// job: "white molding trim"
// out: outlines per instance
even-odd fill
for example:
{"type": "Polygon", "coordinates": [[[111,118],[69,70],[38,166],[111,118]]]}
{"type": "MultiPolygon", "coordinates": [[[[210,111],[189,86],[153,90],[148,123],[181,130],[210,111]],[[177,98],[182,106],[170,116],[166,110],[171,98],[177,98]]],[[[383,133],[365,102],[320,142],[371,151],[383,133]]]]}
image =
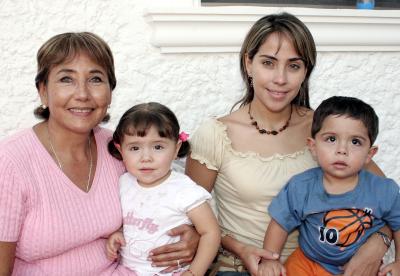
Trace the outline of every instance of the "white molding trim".
{"type": "Polygon", "coordinates": [[[314,37],[318,51],[400,51],[400,10],[373,10],[339,9],[289,8],[229,6],[231,7],[153,8],[145,11],[144,16],[152,27],[151,43],[154,47],[159,47],[162,53],[194,53],[217,52],[238,52],[243,39],[248,30],[255,21],[266,14],[287,11],[297,16],[308,26],[314,37]]]}

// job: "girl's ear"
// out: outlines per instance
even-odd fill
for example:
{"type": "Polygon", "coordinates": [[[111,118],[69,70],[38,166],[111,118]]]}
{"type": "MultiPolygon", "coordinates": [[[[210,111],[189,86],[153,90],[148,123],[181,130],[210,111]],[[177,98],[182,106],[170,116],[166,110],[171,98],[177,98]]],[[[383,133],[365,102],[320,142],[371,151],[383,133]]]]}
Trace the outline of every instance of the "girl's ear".
{"type": "Polygon", "coordinates": [[[117,143],[114,142],[114,145],[121,154],[122,154],[121,149],[121,145],[117,143]]]}
{"type": "Polygon", "coordinates": [[[315,140],[313,138],[309,137],[307,139],[307,144],[310,151],[315,161],[316,160],[317,160],[315,145],[315,140]]]}
{"type": "Polygon", "coordinates": [[[373,156],[377,153],[378,149],[378,147],[376,146],[371,146],[371,148],[370,148],[366,159],[365,164],[367,164],[372,160],[373,156]]]}
{"type": "Polygon", "coordinates": [[[174,157],[175,155],[175,158],[176,160],[180,149],[182,145],[182,141],[180,140],[179,139],[176,145],[176,149],[174,157]]]}

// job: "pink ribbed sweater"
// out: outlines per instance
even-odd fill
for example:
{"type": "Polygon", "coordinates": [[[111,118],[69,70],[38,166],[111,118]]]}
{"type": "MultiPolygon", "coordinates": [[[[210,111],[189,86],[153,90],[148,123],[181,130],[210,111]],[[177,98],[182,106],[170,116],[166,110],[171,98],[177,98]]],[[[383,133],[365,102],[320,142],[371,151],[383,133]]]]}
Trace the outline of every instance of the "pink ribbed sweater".
{"type": "Polygon", "coordinates": [[[94,132],[97,145],[98,157],[93,183],[89,193],[85,193],[74,185],[61,171],[40,142],[31,128],[10,137],[0,143],[0,241],[17,242],[17,249],[13,275],[27,275],[32,276],[41,275],[111,275],[116,268],[116,264],[106,260],[105,245],[106,237],[121,226],[122,219],[119,199],[118,180],[124,169],[122,163],[113,158],[108,154],[106,144],[111,135],[110,131],[97,127],[94,132]]]}

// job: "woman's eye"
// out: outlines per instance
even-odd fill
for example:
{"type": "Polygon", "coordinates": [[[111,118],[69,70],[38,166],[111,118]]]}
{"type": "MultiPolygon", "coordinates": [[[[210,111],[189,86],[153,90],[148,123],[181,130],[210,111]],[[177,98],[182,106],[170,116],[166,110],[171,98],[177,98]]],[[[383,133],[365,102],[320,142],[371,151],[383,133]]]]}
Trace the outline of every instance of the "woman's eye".
{"type": "Polygon", "coordinates": [[[101,78],[97,76],[93,77],[90,79],[90,81],[95,83],[99,83],[103,82],[102,78],[101,78]]]}
{"type": "Polygon", "coordinates": [[[294,63],[295,64],[290,64],[290,68],[294,70],[298,70],[302,67],[298,64],[294,63]]]}
{"type": "Polygon", "coordinates": [[[72,82],[72,78],[67,76],[65,76],[61,78],[60,81],[60,82],[67,83],[71,83],[72,82]]]}
{"type": "Polygon", "coordinates": [[[160,150],[163,149],[163,146],[159,145],[157,145],[154,147],[156,150],[160,150]]]}
{"type": "Polygon", "coordinates": [[[361,141],[358,139],[352,139],[352,144],[355,145],[361,145],[361,141]]]}
{"type": "Polygon", "coordinates": [[[262,63],[267,66],[273,66],[273,61],[269,60],[264,60],[262,63]]]}

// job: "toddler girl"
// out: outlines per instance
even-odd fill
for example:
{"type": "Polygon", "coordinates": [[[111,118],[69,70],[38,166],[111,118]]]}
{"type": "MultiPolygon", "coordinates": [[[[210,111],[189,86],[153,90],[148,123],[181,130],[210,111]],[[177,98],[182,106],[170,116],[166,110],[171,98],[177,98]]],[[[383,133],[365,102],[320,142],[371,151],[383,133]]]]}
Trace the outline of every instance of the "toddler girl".
{"type": "Polygon", "coordinates": [[[171,170],[171,165],[174,159],[185,156],[189,150],[188,135],[183,132],[179,133],[179,124],[173,112],[165,106],[154,102],[132,106],[122,117],[108,146],[110,152],[115,158],[122,160],[128,171],[119,178],[121,203],[123,216],[123,226],[121,230],[114,233],[109,237],[107,244],[107,256],[111,259],[117,258],[117,251],[121,248],[121,263],[138,275],[158,275],[166,267],[152,267],[148,257],[150,250],[161,245],[175,242],[180,238],[167,235],[169,230],[181,224],[193,224],[200,235],[200,240],[196,255],[189,268],[182,268],[180,262],[176,263],[180,270],[174,271],[174,275],[181,274],[185,276],[192,275],[204,275],[216,254],[220,241],[220,231],[215,217],[207,202],[211,197],[207,191],[193,182],[189,177],[171,170]]]}

